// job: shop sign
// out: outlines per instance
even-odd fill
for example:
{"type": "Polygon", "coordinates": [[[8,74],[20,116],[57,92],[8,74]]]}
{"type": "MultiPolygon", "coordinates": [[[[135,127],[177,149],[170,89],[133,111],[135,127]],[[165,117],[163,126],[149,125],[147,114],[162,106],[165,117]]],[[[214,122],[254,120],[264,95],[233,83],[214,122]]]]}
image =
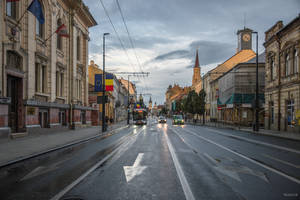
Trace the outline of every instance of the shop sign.
{"type": "Polygon", "coordinates": [[[33,107],[27,107],[27,115],[34,115],[35,113],[35,109],[37,108],[33,107]]]}

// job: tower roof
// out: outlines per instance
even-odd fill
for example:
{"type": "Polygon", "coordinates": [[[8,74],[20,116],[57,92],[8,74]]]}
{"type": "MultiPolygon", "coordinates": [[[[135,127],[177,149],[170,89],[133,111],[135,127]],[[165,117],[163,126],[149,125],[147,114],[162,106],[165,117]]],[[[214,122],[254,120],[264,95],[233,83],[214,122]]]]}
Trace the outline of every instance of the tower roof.
{"type": "Polygon", "coordinates": [[[195,64],[194,68],[199,67],[199,61],[198,54],[198,50],[197,48],[196,55],[195,64]]]}
{"type": "Polygon", "coordinates": [[[150,98],[149,103],[152,103],[152,100],[150,95],[150,98]]]}

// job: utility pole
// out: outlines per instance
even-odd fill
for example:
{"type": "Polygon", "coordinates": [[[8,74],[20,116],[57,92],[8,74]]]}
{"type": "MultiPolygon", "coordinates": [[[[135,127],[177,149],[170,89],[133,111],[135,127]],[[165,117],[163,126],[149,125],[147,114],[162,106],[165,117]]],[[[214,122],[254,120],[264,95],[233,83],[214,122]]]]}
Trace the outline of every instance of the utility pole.
{"type": "Polygon", "coordinates": [[[256,83],[255,100],[255,126],[253,127],[253,131],[254,131],[258,132],[259,130],[259,92],[258,75],[258,32],[253,32],[251,33],[256,34],[256,83]]]}
{"type": "Polygon", "coordinates": [[[105,36],[110,34],[108,33],[104,33],[103,36],[103,68],[102,85],[102,132],[105,132],[106,130],[105,112],[105,106],[106,104],[105,99],[106,101],[105,94],[105,36]]]}
{"type": "Polygon", "coordinates": [[[130,104],[129,100],[130,94],[129,88],[130,90],[129,84],[130,86],[130,76],[135,76],[137,77],[144,76],[142,77],[146,76],[146,77],[151,73],[149,72],[117,72],[113,74],[117,74],[122,75],[120,74],[128,75],[128,98],[127,113],[128,114],[127,119],[127,124],[129,124],[130,114],[130,104]]]}

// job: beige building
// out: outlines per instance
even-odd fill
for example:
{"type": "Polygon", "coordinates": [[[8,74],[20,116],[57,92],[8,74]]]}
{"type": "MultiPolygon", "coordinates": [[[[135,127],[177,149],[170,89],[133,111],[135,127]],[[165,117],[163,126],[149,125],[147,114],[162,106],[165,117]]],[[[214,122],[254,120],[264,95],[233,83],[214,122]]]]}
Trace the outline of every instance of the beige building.
{"type": "Polygon", "coordinates": [[[8,2],[4,1],[0,1],[0,35],[1,47],[0,70],[1,81],[0,82],[0,104],[1,120],[5,123],[0,123],[2,132],[29,132],[38,128],[45,128],[66,126],[75,127],[84,124],[90,124],[91,120],[91,109],[88,105],[88,75],[87,71],[88,61],[88,54],[89,28],[96,25],[96,22],[87,8],[82,1],[62,0],[44,0],[39,2],[41,3],[45,20],[45,24],[40,24],[32,13],[26,12],[21,19],[28,6],[29,1],[8,2]],[[54,33],[61,24],[66,24],[70,37],[61,37],[54,33]]]}
{"type": "Polygon", "coordinates": [[[285,26],[283,25],[282,20],[278,22],[268,30],[265,33],[265,41],[264,45],[266,49],[266,63],[265,104],[266,102],[265,111],[265,128],[268,129],[282,131],[300,132],[300,66],[299,62],[300,42],[300,15],[285,26]]]}
{"type": "Polygon", "coordinates": [[[238,46],[236,54],[235,54],[224,62],[208,72],[204,77],[204,89],[206,93],[206,117],[208,119],[211,121],[216,121],[221,118],[221,114],[220,107],[218,107],[219,89],[218,82],[218,78],[230,70],[235,66],[240,63],[248,61],[256,56],[255,52],[252,49],[252,30],[248,29],[249,28],[245,28],[237,32],[238,42],[238,46]]]}

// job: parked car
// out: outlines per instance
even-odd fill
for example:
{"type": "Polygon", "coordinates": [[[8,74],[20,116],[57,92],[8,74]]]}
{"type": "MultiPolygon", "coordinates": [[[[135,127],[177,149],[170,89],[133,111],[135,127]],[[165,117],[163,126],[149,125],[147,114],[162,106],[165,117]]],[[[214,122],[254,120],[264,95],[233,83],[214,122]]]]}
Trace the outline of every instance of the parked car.
{"type": "Polygon", "coordinates": [[[165,117],[163,116],[159,116],[158,121],[158,123],[166,123],[167,121],[165,117]]]}
{"type": "Polygon", "coordinates": [[[175,125],[184,125],[184,120],[182,115],[173,115],[173,117],[172,124],[175,125]]]}

